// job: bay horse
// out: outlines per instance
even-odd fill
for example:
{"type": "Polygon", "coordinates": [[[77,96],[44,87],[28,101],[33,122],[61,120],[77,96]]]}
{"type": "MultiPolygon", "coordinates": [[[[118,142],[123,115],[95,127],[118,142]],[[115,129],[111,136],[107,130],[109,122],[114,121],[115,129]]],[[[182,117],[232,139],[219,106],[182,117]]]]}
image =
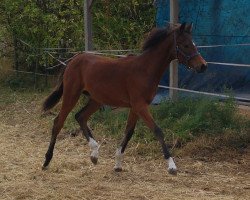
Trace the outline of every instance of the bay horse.
{"type": "Polygon", "coordinates": [[[43,110],[46,111],[54,107],[62,96],[62,105],[59,114],[54,120],[51,139],[48,150],[45,156],[45,161],[43,165],[43,169],[47,168],[53,156],[53,152],[57,136],[62,128],[68,114],[73,109],[82,93],[89,95],[89,101],[74,117],[79,124],[83,134],[86,138],[89,144],[91,152],[90,157],[92,162],[96,164],[98,160],[98,154],[99,146],[93,136],[91,129],[88,127],[87,122],[91,115],[104,105],[108,105],[118,107],[126,107],[130,109],[125,130],[125,135],[115,154],[115,162],[114,171],[122,171],[122,166],[123,154],[128,143],[131,138],[138,120],[140,118],[144,121],[148,128],[152,131],[162,147],[163,154],[168,163],[168,172],[171,174],[177,174],[177,168],[173,159],[165,142],[162,131],[157,125],[151,115],[148,108],[156,93],[159,82],[164,72],[172,60],[178,59],[180,63],[197,72],[204,72],[207,67],[207,63],[201,56],[192,40],[192,24],[183,23],[177,27],[170,27],[162,29],[155,29],[146,40],[143,46],[142,53],[137,56],[129,56],[117,59],[99,56],[88,53],[82,53],[73,58],[62,73],[62,77],[54,91],[47,97],[43,104],[43,110]]]}

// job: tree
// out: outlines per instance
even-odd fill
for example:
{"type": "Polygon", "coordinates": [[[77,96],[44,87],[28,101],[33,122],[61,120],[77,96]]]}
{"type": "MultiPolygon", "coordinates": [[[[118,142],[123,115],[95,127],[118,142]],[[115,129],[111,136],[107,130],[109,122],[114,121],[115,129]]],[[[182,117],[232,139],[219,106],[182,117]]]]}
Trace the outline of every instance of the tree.
{"type": "MultiPolygon", "coordinates": [[[[18,61],[26,70],[31,70],[37,58],[33,55],[39,54],[39,64],[43,67],[45,60],[45,55],[40,48],[53,47],[72,47],[76,50],[84,50],[83,9],[83,0],[6,0],[2,0],[0,7],[0,18],[11,36],[14,49],[18,54],[18,61]]],[[[131,48],[138,48],[144,33],[150,30],[154,23],[154,17],[155,11],[152,5],[152,0],[130,0],[126,1],[120,0],[101,0],[99,1],[95,0],[93,7],[93,17],[94,47],[97,49],[113,49],[120,48],[124,49],[131,48]]]]}

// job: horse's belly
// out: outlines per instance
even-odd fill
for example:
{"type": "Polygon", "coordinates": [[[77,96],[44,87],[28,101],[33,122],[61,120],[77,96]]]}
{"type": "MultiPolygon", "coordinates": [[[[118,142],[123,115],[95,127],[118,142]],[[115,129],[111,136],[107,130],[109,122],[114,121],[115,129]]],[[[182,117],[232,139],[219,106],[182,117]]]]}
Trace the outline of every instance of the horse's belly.
{"type": "MultiPolygon", "coordinates": [[[[130,105],[129,101],[125,100],[127,99],[119,98],[113,98],[114,96],[105,97],[105,96],[94,95],[93,98],[98,102],[104,105],[108,105],[118,107],[130,107],[130,105]]],[[[91,96],[92,98],[92,95],[91,96]]]]}
{"type": "Polygon", "coordinates": [[[121,90],[110,90],[104,88],[99,90],[98,89],[92,90],[94,91],[90,90],[88,91],[91,97],[92,98],[98,102],[102,104],[107,105],[119,107],[130,107],[130,105],[129,98],[127,94],[121,90]]]}

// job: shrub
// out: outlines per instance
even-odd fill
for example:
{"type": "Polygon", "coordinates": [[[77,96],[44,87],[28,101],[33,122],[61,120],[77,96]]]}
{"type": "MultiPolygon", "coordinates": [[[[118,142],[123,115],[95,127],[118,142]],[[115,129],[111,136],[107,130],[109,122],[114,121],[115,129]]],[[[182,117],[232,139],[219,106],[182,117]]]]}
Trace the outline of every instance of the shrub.
{"type": "MultiPolygon", "coordinates": [[[[232,99],[227,100],[222,103],[217,100],[197,99],[186,98],[178,101],[178,102],[167,101],[163,102],[159,105],[150,107],[157,123],[162,129],[165,135],[165,137],[168,141],[172,141],[173,137],[181,141],[183,144],[193,139],[202,135],[215,136],[223,134],[227,132],[232,132],[237,133],[239,137],[246,135],[250,129],[250,121],[239,115],[236,109],[236,105],[232,99]]],[[[94,126],[101,123],[105,128],[104,132],[108,135],[118,136],[121,137],[125,128],[128,112],[124,110],[118,110],[114,111],[110,109],[106,109],[105,111],[96,113],[91,121],[94,126]]],[[[139,122],[137,125],[135,136],[134,135],[135,140],[145,140],[149,142],[154,140],[153,134],[149,132],[148,128],[143,123],[139,122]]]]}

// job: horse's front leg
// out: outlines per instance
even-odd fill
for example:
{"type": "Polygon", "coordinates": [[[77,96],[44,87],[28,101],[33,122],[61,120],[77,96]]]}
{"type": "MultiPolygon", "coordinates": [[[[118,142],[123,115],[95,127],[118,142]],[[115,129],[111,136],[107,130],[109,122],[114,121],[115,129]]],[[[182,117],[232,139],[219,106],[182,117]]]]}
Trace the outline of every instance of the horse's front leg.
{"type": "Polygon", "coordinates": [[[130,111],[129,116],[127,122],[126,128],[125,131],[125,135],[121,143],[116,152],[115,157],[115,163],[114,170],[118,172],[121,171],[122,171],[122,167],[123,155],[126,147],[134,132],[135,127],[138,120],[138,115],[131,110],[130,111]]]}
{"type": "Polygon", "coordinates": [[[177,168],[172,157],[171,156],[168,148],[164,140],[164,138],[162,130],[157,126],[152,117],[148,109],[148,106],[146,105],[144,106],[140,106],[140,109],[138,109],[138,113],[139,115],[150,129],[151,130],[152,130],[156,138],[159,142],[161,145],[163,151],[164,157],[167,160],[168,164],[168,172],[171,174],[176,175],[177,173],[177,168]]]}

